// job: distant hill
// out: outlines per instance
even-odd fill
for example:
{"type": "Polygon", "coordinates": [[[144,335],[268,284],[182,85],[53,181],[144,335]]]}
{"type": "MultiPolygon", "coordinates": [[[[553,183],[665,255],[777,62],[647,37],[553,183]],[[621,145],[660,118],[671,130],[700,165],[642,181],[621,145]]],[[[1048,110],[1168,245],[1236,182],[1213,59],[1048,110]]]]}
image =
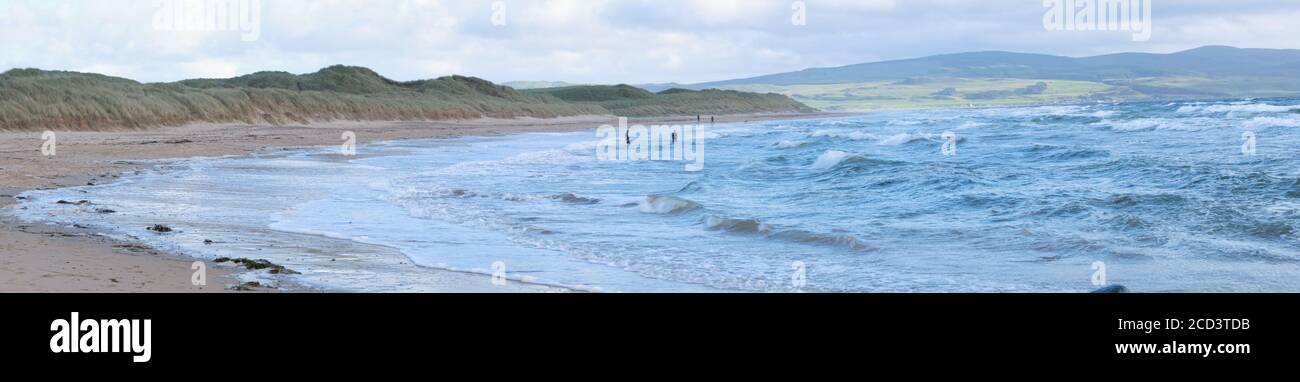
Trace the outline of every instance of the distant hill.
{"type": "Polygon", "coordinates": [[[1300,74],[1292,70],[1300,64],[1300,50],[1242,49],[1223,46],[1209,46],[1170,54],[1124,53],[1080,58],[1007,52],[978,52],[941,55],[912,59],[859,64],[832,68],[820,68],[748,78],[690,85],[693,89],[740,84],[763,84],[778,85],[847,83],[902,79],[913,77],[1006,78],[1098,81],[1176,76],[1277,76],[1296,77],[1300,74]]]}
{"type": "Polygon", "coordinates": [[[144,84],[131,80],[87,73],[17,69],[0,74],[0,130],[70,129],[93,130],[181,125],[194,122],[283,124],[338,120],[426,120],[529,117],[546,118],[580,115],[664,116],[693,115],[704,109],[716,114],[807,111],[811,109],[784,96],[731,93],[691,98],[689,104],[678,103],[682,97],[653,95],[639,102],[604,103],[566,100],[544,92],[521,91],[474,77],[451,76],[434,79],[402,82],[389,79],[363,67],[332,66],[314,73],[298,75],[282,72],[263,72],[227,79],[197,79],[168,83],[144,84]]]}
{"type": "Polygon", "coordinates": [[[598,106],[616,115],[635,117],[666,115],[717,115],[763,113],[803,113],[818,111],[783,95],[770,93],[765,94],[713,89],[704,90],[670,89],[655,93],[629,85],[593,85],[531,90],[524,91],[530,94],[546,95],[577,104],[598,106]]]}
{"type": "Polygon", "coordinates": [[[673,82],[668,83],[644,84],[633,85],[651,92],[659,92],[675,88],[680,88],[684,89],[691,88],[690,86],[673,82]]]}
{"type": "Polygon", "coordinates": [[[565,87],[582,85],[583,84],[578,84],[559,81],[510,81],[508,82],[501,83],[501,85],[508,86],[519,90],[540,89],[565,87]]]}
{"type": "MultiPolygon", "coordinates": [[[[935,99],[904,94],[923,87],[927,90],[938,84],[977,80],[979,87],[993,85],[993,89],[972,89],[968,93],[1011,91],[998,87],[997,82],[1011,80],[1048,81],[1050,87],[1039,97],[1020,97],[1019,102],[1071,102],[1101,100],[1177,99],[1292,96],[1300,94],[1300,50],[1260,49],[1243,49],[1224,46],[1208,46],[1170,54],[1124,53],[1078,58],[1047,55],[991,51],[940,55],[911,59],[868,63],[829,68],[816,68],[793,72],[682,86],[694,89],[719,88],[777,92],[792,96],[802,101],[829,97],[842,99],[840,103],[811,102],[813,106],[833,108],[874,107],[883,104],[842,92],[844,88],[876,90],[862,92],[896,101],[905,97],[907,102],[893,102],[889,105],[908,107],[931,105],[935,99]],[[1071,85],[1071,89],[1090,86],[1097,90],[1080,97],[1072,91],[1067,98],[1053,98],[1052,81],[1071,85]],[[826,85],[849,85],[859,86],[836,87],[828,94],[826,85]]],[[[946,106],[963,104],[973,99],[956,98],[946,106]]],[[[1007,101],[1000,97],[973,101],[1007,101]]],[[[1025,96],[1014,92],[1004,93],[1009,96],[1025,96]]]]}

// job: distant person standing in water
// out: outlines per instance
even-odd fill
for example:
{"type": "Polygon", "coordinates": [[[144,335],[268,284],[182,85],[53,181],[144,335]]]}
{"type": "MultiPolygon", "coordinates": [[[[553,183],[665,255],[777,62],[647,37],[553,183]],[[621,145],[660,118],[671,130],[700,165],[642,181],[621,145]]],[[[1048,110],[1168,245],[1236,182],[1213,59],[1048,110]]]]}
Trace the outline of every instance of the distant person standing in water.
{"type": "Polygon", "coordinates": [[[710,123],[713,124],[715,123],[715,118],[716,117],[712,116],[710,118],[710,123]]]}

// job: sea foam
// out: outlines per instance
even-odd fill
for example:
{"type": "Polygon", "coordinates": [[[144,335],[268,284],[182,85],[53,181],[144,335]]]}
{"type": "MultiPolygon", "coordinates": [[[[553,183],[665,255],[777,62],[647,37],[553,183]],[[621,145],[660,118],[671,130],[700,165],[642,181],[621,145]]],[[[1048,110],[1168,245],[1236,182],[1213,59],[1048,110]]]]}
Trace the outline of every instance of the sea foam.
{"type": "Polygon", "coordinates": [[[856,156],[843,151],[831,150],[822,154],[811,166],[812,169],[821,170],[833,168],[843,162],[856,156]]]}

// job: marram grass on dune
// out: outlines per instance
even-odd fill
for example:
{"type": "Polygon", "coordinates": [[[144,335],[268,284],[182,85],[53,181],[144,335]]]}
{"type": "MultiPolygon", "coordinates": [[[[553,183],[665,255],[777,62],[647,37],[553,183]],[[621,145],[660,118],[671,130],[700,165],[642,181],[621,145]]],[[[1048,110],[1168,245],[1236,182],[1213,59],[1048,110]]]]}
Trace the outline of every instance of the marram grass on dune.
{"type": "Polygon", "coordinates": [[[748,114],[753,113],[792,112],[808,113],[818,111],[784,95],[772,93],[761,94],[719,89],[693,90],[674,88],[655,93],[639,88],[627,85],[603,86],[588,85],[530,90],[524,92],[531,94],[553,96],[565,101],[598,106],[615,115],[633,117],[748,114]]]}
{"type": "Polygon", "coordinates": [[[116,129],[138,129],[194,123],[305,124],[313,122],[339,120],[399,121],[526,117],[545,118],[584,115],[659,116],[719,114],[807,112],[813,109],[780,95],[720,91],[647,93],[647,97],[598,102],[566,99],[542,92],[523,92],[474,77],[452,76],[409,82],[393,81],[363,67],[333,66],[311,74],[298,75],[282,72],[263,72],[227,79],[198,79],[167,83],[142,84],[131,80],[96,74],[19,69],[0,74],[0,130],[66,129],[88,131],[116,129]]]}

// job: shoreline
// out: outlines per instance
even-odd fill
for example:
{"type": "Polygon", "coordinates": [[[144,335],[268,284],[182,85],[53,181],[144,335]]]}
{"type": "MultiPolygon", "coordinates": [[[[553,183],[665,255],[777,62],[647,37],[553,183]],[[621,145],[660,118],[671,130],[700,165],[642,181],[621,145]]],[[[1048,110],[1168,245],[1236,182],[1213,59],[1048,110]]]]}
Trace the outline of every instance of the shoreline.
{"type": "MultiPolygon", "coordinates": [[[[14,208],[21,203],[17,196],[26,191],[112,183],[122,175],[150,169],[176,161],[196,158],[246,155],[264,151],[284,151],[342,144],[343,131],[354,132],[357,144],[384,141],[506,135],[539,132],[574,132],[617,123],[617,116],[582,116],[550,119],[489,119],[417,122],[372,122],[338,121],[286,126],[231,124],[195,124],[146,130],[125,130],[102,132],[57,132],[57,155],[42,156],[40,132],[0,132],[0,209],[14,208]]],[[[229,287],[241,284],[238,276],[246,272],[232,266],[152,248],[134,242],[110,238],[90,229],[21,222],[6,211],[0,211],[0,292],[141,292],[145,293],[236,292],[229,287]],[[206,262],[207,286],[194,286],[191,282],[191,262],[206,262]]],[[[729,123],[819,118],[857,115],[861,113],[811,113],[803,114],[764,114],[717,116],[716,123],[729,123]]],[[[327,290],[279,279],[281,288],[250,288],[255,292],[318,292],[327,290]]],[[[628,118],[632,124],[658,124],[694,122],[694,117],[628,118]]],[[[430,269],[457,283],[476,278],[487,280],[491,276],[430,269]]],[[[525,285],[510,292],[534,292],[555,291],[555,287],[525,285]]]]}

